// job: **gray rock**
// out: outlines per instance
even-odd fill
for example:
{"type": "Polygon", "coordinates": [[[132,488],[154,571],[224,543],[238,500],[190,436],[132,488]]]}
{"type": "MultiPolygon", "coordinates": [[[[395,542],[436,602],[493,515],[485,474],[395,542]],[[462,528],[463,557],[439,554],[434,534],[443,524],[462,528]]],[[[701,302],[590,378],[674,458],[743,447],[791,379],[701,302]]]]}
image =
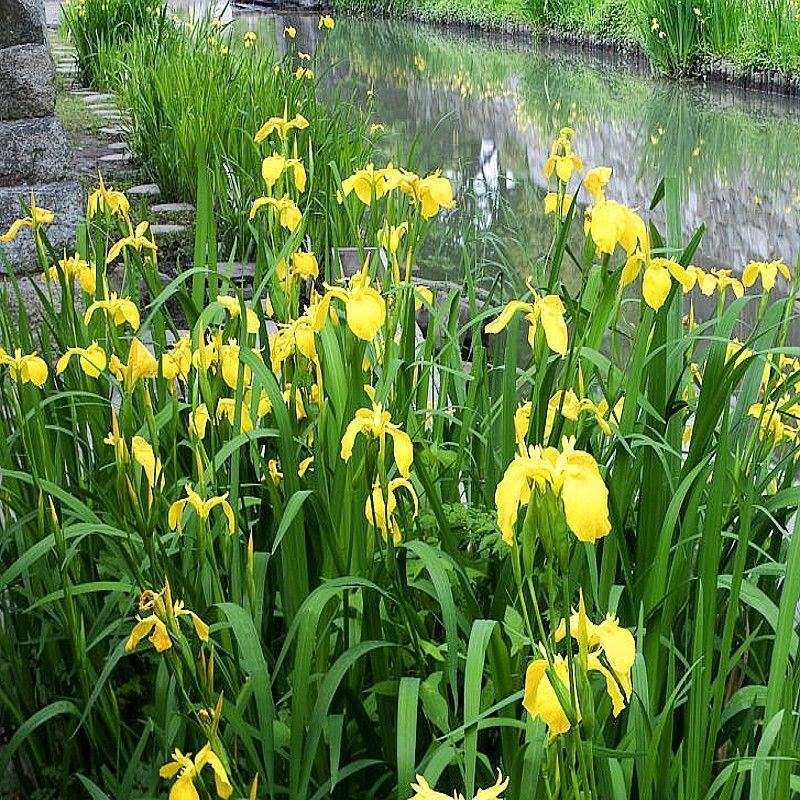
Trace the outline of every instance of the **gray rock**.
{"type": "Polygon", "coordinates": [[[167,236],[174,236],[182,233],[186,231],[186,227],[184,225],[174,224],[154,224],[149,226],[149,230],[154,236],[158,235],[167,236]]]}
{"type": "Polygon", "coordinates": [[[0,95],[0,119],[12,120],[36,117],[53,116],[55,108],[55,73],[53,60],[46,45],[29,44],[0,49],[0,86],[4,87],[0,95]]]}
{"type": "MultiPolygon", "coordinates": [[[[28,205],[32,191],[38,206],[52,210],[55,215],[54,221],[44,229],[47,237],[56,252],[73,252],[75,247],[75,229],[82,219],[85,208],[85,198],[77,181],[66,181],[55,183],[0,189],[0,228],[4,233],[13,221],[23,214],[21,199],[28,205]]],[[[0,244],[0,273],[6,272],[6,257],[16,275],[40,270],[34,239],[30,228],[24,228],[11,243],[0,244]]]]}
{"type": "Polygon", "coordinates": [[[175,203],[162,203],[153,205],[150,207],[150,211],[155,214],[164,214],[168,215],[173,214],[185,214],[194,212],[195,208],[193,204],[177,202],[175,203]]]}
{"type": "Polygon", "coordinates": [[[104,155],[97,160],[102,163],[124,163],[130,161],[130,154],[126,152],[118,153],[120,152],[104,155]]]}
{"type": "Polygon", "coordinates": [[[72,166],[70,152],[65,132],[60,123],[53,117],[0,122],[0,188],[35,183],[50,183],[60,181],[66,177],[72,166]]]}
{"type": "Polygon", "coordinates": [[[126,195],[132,198],[137,198],[156,197],[160,195],[160,189],[157,184],[151,183],[149,184],[144,184],[131,187],[126,191],[126,195]]]}
{"type": "Polygon", "coordinates": [[[128,151],[128,146],[126,142],[111,142],[106,145],[109,150],[116,151],[128,151]]]}
{"type": "Polygon", "coordinates": [[[42,0],[0,0],[0,44],[0,48],[23,44],[46,44],[46,29],[44,9],[42,0]]]}

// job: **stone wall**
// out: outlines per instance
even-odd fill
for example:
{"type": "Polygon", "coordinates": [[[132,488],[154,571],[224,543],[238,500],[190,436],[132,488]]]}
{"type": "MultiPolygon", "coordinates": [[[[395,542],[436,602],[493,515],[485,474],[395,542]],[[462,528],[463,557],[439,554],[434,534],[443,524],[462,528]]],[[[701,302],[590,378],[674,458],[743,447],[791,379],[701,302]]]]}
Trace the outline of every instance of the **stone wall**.
{"type": "MultiPolygon", "coordinates": [[[[48,239],[57,251],[72,247],[81,204],[79,187],[73,173],[71,153],[65,132],[55,116],[56,89],[54,64],[47,43],[47,33],[42,0],[0,0],[0,142],[0,231],[4,232],[15,218],[25,215],[21,201],[28,203],[33,192],[37,205],[55,211],[56,220],[47,230],[48,239]]],[[[0,246],[0,271],[6,271],[6,258],[17,273],[38,269],[35,244],[28,228],[11,242],[0,246]]]]}

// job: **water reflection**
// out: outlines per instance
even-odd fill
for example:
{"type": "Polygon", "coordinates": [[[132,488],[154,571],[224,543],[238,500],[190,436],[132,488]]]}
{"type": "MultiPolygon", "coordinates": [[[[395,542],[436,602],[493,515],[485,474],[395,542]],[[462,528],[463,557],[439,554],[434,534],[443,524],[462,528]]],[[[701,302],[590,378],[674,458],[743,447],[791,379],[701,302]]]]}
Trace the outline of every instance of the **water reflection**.
{"type": "Polygon", "coordinates": [[[545,51],[480,35],[456,34],[400,21],[341,20],[322,41],[314,17],[262,14],[239,10],[240,23],[283,45],[281,33],[286,24],[297,27],[297,48],[308,51],[322,46],[330,84],[349,85],[364,93],[372,92],[380,121],[386,126],[386,157],[406,153],[412,143],[416,169],[442,167],[462,192],[471,191],[474,200],[461,206],[481,229],[492,230],[502,216],[501,201],[507,201],[525,226],[525,237],[532,252],[543,249],[550,234],[547,224],[529,224],[527,210],[541,216],[541,198],[547,186],[541,170],[554,132],[567,123],[576,130],[576,148],[587,166],[602,164],[614,167],[613,197],[627,204],[646,208],[662,174],[680,175],[687,237],[703,221],[708,227],[696,259],[699,264],[741,267],[750,258],[768,259],[780,255],[792,263],[800,249],[800,110],[796,103],[769,95],[661,83],[610,64],[561,51],[545,51]]]}

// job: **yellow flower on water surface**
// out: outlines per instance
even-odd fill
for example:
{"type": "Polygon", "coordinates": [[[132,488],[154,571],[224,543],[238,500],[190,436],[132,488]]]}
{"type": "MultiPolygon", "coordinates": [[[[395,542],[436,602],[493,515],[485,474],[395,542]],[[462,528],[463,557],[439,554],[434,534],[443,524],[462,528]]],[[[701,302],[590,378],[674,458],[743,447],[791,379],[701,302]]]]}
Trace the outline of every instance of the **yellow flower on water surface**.
{"type": "Polygon", "coordinates": [[[645,254],[649,254],[649,241],[645,224],[641,217],[632,210],[612,200],[602,200],[587,210],[584,228],[586,235],[590,233],[598,253],[612,255],[618,243],[629,256],[638,248],[645,254]]]}
{"type": "Polygon", "coordinates": [[[791,280],[791,275],[788,268],[781,259],[769,262],[761,262],[751,261],[745,268],[742,275],[742,284],[748,288],[754,284],[757,278],[760,278],[763,290],[769,292],[774,288],[775,282],[779,272],[787,281],[791,280]]]}
{"type": "Polygon", "coordinates": [[[209,627],[197,614],[185,608],[182,600],[173,602],[169,582],[165,580],[165,586],[160,592],[156,593],[149,589],[142,592],[139,602],[139,612],[150,610],[154,613],[143,619],[137,614],[137,621],[126,643],[126,652],[132,652],[146,636],[158,652],[163,652],[172,647],[172,641],[167,627],[182,616],[189,616],[199,639],[207,643],[209,636],[209,627]]]}
{"type": "Polygon", "coordinates": [[[192,364],[192,349],[190,337],[188,335],[184,335],[174,343],[170,349],[161,356],[161,368],[163,376],[168,380],[172,381],[179,377],[186,381],[192,364]]]}
{"type": "Polygon", "coordinates": [[[385,441],[387,434],[392,438],[394,446],[394,456],[400,473],[404,478],[408,478],[410,474],[410,469],[413,459],[413,447],[410,437],[396,424],[391,422],[390,412],[383,409],[381,405],[373,403],[372,408],[361,408],[356,411],[354,419],[348,424],[341,443],[341,458],[347,462],[351,457],[356,437],[359,433],[369,438],[378,440],[382,452],[385,445],[385,441]]]}
{"type": "Polygon", "coordinates": [[[69,348],[59,359],[56,365],[56,374],[63,373],[72,357],[75,356],[79,357],[79,364],[84,373],[90,377],[97,378],[102,371],[105,370],[107,363],[107,358],[105,350],[95,340],[87,348],[77,347],[69,348]]]}
{"type": "MultiPolygon", "coordinates": [[[[227,419],[229,425],[233,426],[235,421],[236,400],[233,398],[219,398],[215,414],[217,422],[220,422],[223,418],[227,419]]],[[[242,401],[240,420],[240,431],[246,433],[253,430],[253,422],[249,412],[249,407],[242,401]]]]}
{"type": "Polygon", "coordinates": [[[204,439],[207,425],[210,420],[210,415],[206,404],[202,403],[194,410],[190,412],[188,420],[188,426],[189,432],[197,436],[200,440],[204,439]]]}
{"type": "Polygon", "coordinates": [[[263,142],[271,133],[276,132],[281,140],[285,141],[290,130],[302,130],[308,127],[309,123],[307,119],[298,113],[291,119],[287,119],[285,111],[283,117],[273,117],[266,121],[255,135],[254,140],[257,144],[263,142]]]}
{"type": "Polygon", "coordinates": [[[298,158],[287,158],[279,153],[273,152],[271,156],[266,157],[262,162],[262,177],[267,187],[271,190],[285,170],[290,169],[293,171],[294,182],[296,189],[300,192],[305,191],[307,181],[307,177],[304,165],[298,158]]]}
{"type": "Polygon", "coordinates": [[[390,254],[395,254],[398,250],[401,239],[405,236],[408,231],[408,222],[406,221],[397,226],[390,226],[386,222],[378,234],[378,239],[380,246],[390,254]]]}
{"type": "MultiPolygon", "coordinates": [[[[418,774],[416,778],[416,783],[412,783],[411,787],[415,794],[409,800],[464,800],[463,796],[459,794],[447,795],[432,789],[424,777],[418,774]]],[[[509,779],[503,778],[502,773],[498,770],[497,782],[491,787],[479,789],[473,800],[503,800],[503,795],[507,788],[509,779]]]]}
{"type": "Polygon", "coordinates": [[[250,48],[254,46],[257,38],[256,33],[252,31],[247,31],[244,35],[243,39],[245,48],[250,48]]]}
{"type": "Polygon", "coordinates": [[[573,202],[574,198],[573,194],[565,194],[560,197],[558,193],[552,192],[548,192],[544,199],[544,206],[545,216],[554,213],[559,207],[559,199],[560,203],[559,216],[563,218],[568,212],[573,202]]]}
{"type": "MultiPolygon", "coordinates": [[[[216,301],[223,306],[232,318],[238,317],[241,311],[240,303],[238,297],[227,295],[217,295],[216,301]]],[[[251,309],[246,309],[247,331],[250,334],[256,334],[259,329],[259,322],[257,314],[251,309]]]]}
{"type": "Polygon", "coordinates": [[[160,459],[156,458],[152,445],[140,436],[134,436],[131,441],[131,453],[134,460],[141,465],[151,489],[155,487],[160,478],[162,488],[164,481],[160,459]]]}
{"type": "Polygon", "coordinates": [[[612,169],[608,167],[596,167],[588,171],[584,177],[583,185],[591,195],[596,203],[600,202],[605,200],[604,188],[610,180],[612,173],[612,169]]]}
{"type": "Polygon", "coordinates": [[[514,543],[515,526],[520,505],[527,506],[532,499],[536,501],[535,493],[552,492],[562,503],[567,525],[580,541],[593,542],[609,533],[611,527],[608,516],[608,493],[595,460],[590,454],[574,447],[575,438],[564,437],[561,452],[553,447],[530,446],[526,449],[522,448],[507,469],[496,490],[495,499],[498,523],[504,541],[510,545],[514,543]]]}
{"type": "Polygon", "coordinates": [[[328,318],[331,300],[335,298],[344,302],[348,327],[359,338],[368,342],[374,339],[386,319],[386,305],[381,293],[371,286],[367,262],[362,270],[351,277],[347,287],[332,287],[326,284],[326,293],[316,308],[316,330],[321,330],[328,318]]]}
{"type": "Polygon", "coordinates": [[[139,339],[134,337],[131,341],[127,364],[121,361],[116,354],[112,355],[109,364],[109,369],[118,381],[125,384],[126,389],[132,389],[138,380],[148,378],[155,378],[158,374],[158,362],[143,343],[139,339]]]}
{"type": "Polygon", "coordinates": [[[90,264],[76,253],[71,257],[67,257],[64,252],[64,258],[59,260],[57,266],[51,266],[48,271],[41,274],[41,282],[59,281],[59,274],[63,275],[65,282],[70,282],[76,279],[80,282],[82,290],[88,294],[94,294],[96,287],[96,269],[94,264],[90,264]]]}
{"type": "Polygon", "coordinates": [[[638,276],[644,264],[645,266],[642,287],[642,294],[646,302],[653,310],[658,311],[666,300],[672,287],[673,277],[682,287],[684,292],[691,290],[695,282],[694,278],[684,267],[674,260],[661,257],[647,258],[643,253],[636,253],[628,259],[622,272],[620,284],[622,288],[633,282],[638,276]]]}
{"type": "Polygon", "coordinates": [[[194,780],[199,776],[206,764],[213,770],[217,795],[225,800],[231,796],[233,789],[222,761],[213,751],[209,742],[198,753],[192,761],[191,754],[184,754],[176,748],[172,756],[172,761],[160,768],[159,773],[162,778],[169,779],[178,776],[169,794],[169,800],[199,800],[199,794],[194,785],[194,780]]]}
{"type": "Polygon", "coordinates": [[[403,488],[407,489],[413,499],[414,509],[412,516],[416,517],[418,513],[418,499],[412,484],[406,478],[396,478],[389,481],[386,492],[387,500],[385,505],[383,491],[379,482],[374,484],[371,496],[367,498],[365,505],[365,513],[367,520],[371,526],[378,529],[386,541],[388,534],[391,529],[394,545],[399,544],[402,538],[400,529],[397,521],[393,516],[397,506],[396,493],[398,489],[403,488]]]}
{"type": "Polygon", "coordinates": [[[40,389],[46,381],[48,374],[48,368],[44,360],[35,353],[23,355],[19,348],[15,349],[13,357],[0,346],[0,365],[8,366],[10,375],[15,382],[23,384],[32,383],[40,389]]]}
{"type": "Polygon", "coordinates": [[[565,183],[569,181],[574,171],[581,172],[583,168],[581,159],[572,151],[571,138],[573,134],[572,129],[564,128],[552,144],[551,152],[544,165],[544,175],[548,180],[555,171],[559,180],[565,183]]]}
{"type": "Polygon", "coordinates": [[[270,197],[260,197],[255,200],[251,208],[249,219],[253,219],[261,207],[266,206],[272,207],[278,212],[280,225],[288,230],[293,231],[299,224],[302,218],[302,213],[291,198],[285,196],[278,199],[270,197]]]}
{"type": "Polygon", "coordinates": [[[115,325],[119,326],[127,322],[135,332],[140,326],[140,316],[137,306],[128,298],[118,298],[117,294],[112,292],[107,299],[95,300],[87,309],[84,316],[84,324],[88,326],[96,310],[103,310],[112,320],[115,325]]]}
{"type": "Polygon", "coordinates": [[[333,18],[328,15],[324,15],[320,17],[318,25],[320,29],[324,28],[329,30],[334,28],[335,23],[333,18]]]}
{"type": "Polygon", "coordinates": [[[103,212],[107,210],[111,215],[118,215],[127,218],[130,207],[129,201],[123,192],[116,190],[112,187],[106,187],[101,173],[98,173],[99,182],[99,186],[89,195],[87,205],[87,215],[90,220],[99,212],[103,212]]]}
{"type": "Polygon", "coordinates": [[[208,520],[210,513],[215,507],[219,506],[227,519],[228,529],[231,536],[235,531],[235,517],[231,506],[227,499],[228,492],[221,496],[217,496],[204,500],[192,489],[191,485],[187,483],[185,487],[187,497],[176,501],[170,506],[168,513],[168,523],[171,530],[177,530],[180,534],[182,530],[182,517],[187,504],[191,506],[199,518],[204,521],[208,520]]]}
{"type": "Polygon", "coordinates": [[[14,221],[6,233],[0,235],[0,242],[7,243],[13,240],[24,227],[30,227],[38,237],[38,230],[41,225],[53,223],[55,216],[53,212],[45,208],[37,207],[33,193],[31,194],[28,215],[14,221]]]}
{"type": "Polygon", "coordinates": [[[509,302],[498,316],[484,328],[488,334],[498,333],[506,327],[517,312],[523,312],[529,325],[528,338],[530,346],[534,347],[536,330],[540,322],[544,332],[548,347],[555,352],[563,356],[567,352],[568,332],[564,316],[566,310],[560,298],[556,295],[541,296],[529,285],[532,296],[532,302],[514,301],[509,302]]]}
{"type": "Polygon", "coordinates": [[[109,249],[105,263],[110,263],[118,257],[124,248],[131,247],[140,253],[144,249],[148,249],[154,253],[158,250],[153,241],[145,235],[149,226],[148,221],[142,221],[137,226],[135,231],[129,222],[129,235],[119,240],[109,249]]]}
{"type": "Polygon", "coordinates": [[[292,26],[284,27],[284,35],[293,40],[296,36],[296,28],[292,26]]]}

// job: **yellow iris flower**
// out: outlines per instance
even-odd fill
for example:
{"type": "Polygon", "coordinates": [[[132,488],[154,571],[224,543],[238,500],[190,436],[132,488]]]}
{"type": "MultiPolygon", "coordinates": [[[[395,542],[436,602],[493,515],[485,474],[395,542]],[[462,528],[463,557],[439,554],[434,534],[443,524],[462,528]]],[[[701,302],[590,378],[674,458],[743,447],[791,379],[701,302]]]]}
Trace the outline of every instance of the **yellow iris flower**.
{"type": "Polygon", "coordinates": [[[288,120],[285,112],[283,117],[272,117],[264,123],[255,135],[254,140],[257,144],[263,142],[271,133],[276,132],[281,140],[285,141],[289,131],[293,129],[302,130],[309,126],[308,120],[298,113],[290,120],[288,120]]]}
{"type": "Polygon", "coordinates": [[[306,252],[302,251],[298,251],[292,254],[289,266],[283,258],[276,264],[276,276],[279,281],[292,283],[296,278],[307,279],[316,279],[319,274],[319,266],[315,254],[311,251],[306,252]]]}
{"type": "Polygon", "coordinates": [[[372,409],[361,408],[356,411],[354,419],[348,424],[341,443],[341,458],[347,462],[351,458],[356,436],[360,434],[378,440],[382,452],[385,445],[385,440],[387,435],[392,438],[394,447],[394,456],[400,473],[404,478],[408,478],[410,474],[410,469],[413,459],[413,447],[410,437],[396,424],[391,422],[390,412],[384,410],[380,404],[373,404],[372,409]]]}
{"type": "Polygon", "coordinates": [[[378,235],[378,240],[381,247],[390,254],[395,254],[399,247],[401,240],[408,231],[408,222],[406,221],[397,226],[390,226],[386,222],[378,235]]]}
{"type": "Polygon", "coordinates": [[[574,195],[570,194],[565,194],[560,196],[560,209],[559,206],[559,194],[554,192],[548,192],[544,199],[544,209],[545,215],[553,214],[558,209],[560,217],[565,217],[569,210],[574,200],[574,195]]]}
{"type": "MultiPolygon", "coordinates": [[[[570,635],[579,642],[581,658],[585,658],[585,667],[588,672],[599,672],[605,679],[607,692],[612,702],[612,713],[617,718],[632,695],[631,671],[635,658],[635,639],[629,631],[620,627],[616,618],[610,616],[597,626],[588,619],[581,592],[578,610],[570,616],[570,635]]],[[[564,693],[569,697],[578,721],[581,721],[581,711],[571,677],[567,660],[560,654],[553,657],[550,675],[546,658],[537,658],[527,667],[523,705],[531,715],[540,717],[547,725],[552,737],[565,733],[572,727],[570,721],[551,682],[552,676],[558,680],[564,693]]],[[[562,620],[556,632],[555,638],[558,643],[566,637],[566,621],[562,620]]]]}
{"type": "Polygon", "coordinates": [[[30,227],[38,237],[38,230],[41,225],[52,223],[55,217],[54,213],[47,209],[36,206],[34,195],[31,195],[28,215],[14,221],[6,233],[0,235],[0,242],[7,243],[13,240],[24,227],[30,227]]]}
{"type": "Polygon", "coordinates": [[[762,287],[764,291],[770,292],[774,286],[779,273],[788,281],[792,279],[788,268],[780,259],[769,262],[761,262],[751,261],[745,268],[742,275],[742,284],[748,288],[754,284],[757,278],[761,279],[762,287]]]}
{"type": "Polygon", "coordinates": [[[509,302],[500,314],[493,321],[486,325],[485,331],[490,334],[495,334],[505,329],[516,312],[524,312],[526,320],[529,324],[528,339],[530,346],[534,347],[535,335],[539,322],[544,330],[546,340],[549,348],[563,357],[567,352],[568,334],[566,323],[564,317],[566,310],[560,298],[556,295],[541,296],[529,285],[532,295],[532,302],[514,301],[509,302]]]}
{"type": "Polygon", "coordinates": [[[124,384],[127,389],[132,389],[138,380],[157,377],[158,371],[158,362],[152,354],[139,339],[134,337],[131,342],[127,363],[122,362],[116,354],[112,355],[109,364],[109,369],[118,381],[124,384]]]}
{"type": "Polygon", "coordinates": [[[526,506],[534,498],[534,492],[551,492],[561,500],[567,525],[580,541],[593,542],[609,533],[611,527],[608,516],[608,493],[595,460],[590,454],[574,447],[574,438],[564,437],[560,453],[555,447],[530,446],[527,450],[522,447],[498,484],[495,497],[498,523],[504,541],[510,545],[514,544],[515,526],[520,505],[526,506]]]}
{"type": "MultiPolygon", "coordinates": [[[[423,776],[416,774],[416,783],[412,783],[411,787],[415,794],[409,800],[464,800],[463,795],[454,793],[449,795],[436,791],[431,787],[423,776]]],[[[503,800],[503,795],[507,788],[509,780],[507,776],[504,780],[501,770],[497,770],[497,781],[493,786],[479,789],[472,800],[503,800]]]]}
{"type": "Polygon", "coordinates": [[[209,742],[197,754],[193,760],[190,754],[184,754],[176,748],[172,756],[172,761],[161,767],[159,773],[162,778],[171,779],[178,776],[170,791],[169,800],[199,800],[200,795],[194,785],[194,780],[199,777],[204,767],[209,766],[213,771],[217,795],[225,800],[231,796],[233,789],[222,761],[213,751],[209,742]]]}
{"type": "Polygon", "coordinates": [[[41,279],[44,284],[49,280],[54,281],[59,281],[59,274],[63,275],[65,282],[70,282],[76,279],[80,282],[82,290],[88,294],[94,294],[96,289],[96,269],[94,264],[90,264],[76,253],[70,258],[64,252],[64,258],[59,260],[57,266],[51,266],[49,270],[41,274],[41,279]]]}
{"type": "Polygon", "coordinates": [[[176,341],[168,351],[162,354],[161,359],[161,368],[163,376],[168,380],[172,381],[179,377],[186,381],[192,364],[192,350],[190,337],[186,334],[176,341]]]}
{"type": "Polygon", "coordinates": [[[370,163],[341,182],[345,198],[349,196],[353,191],[363,204],[370,205],[373,199],[379,199],[388,191],[387,174],[392,168],[391,164],[384,169],[375,169],[374,164],[370,163]]]}
{"type": "Polygon", "coordinates": [[[129,201],[123,192],[116,190],[112,186],[106,187],[101,173],[98,173],[99,183],[98,188],[91,193],[88,198],[87,209],[87,215],[90,220],[99,212],[103,212],[107,210],[113,215],[118,215],[127,218],[130,207],[129,201]]]}
{"type": "Polygon", "coordinates": [[[642,282],[642,294],[646,302],[653,310],[658,311],[666,300],[672,287],[673,279],[682,286],[684,293],[691,290],[695,283],[694,277],[684,267],[674,260],[661,257],[648,258],[643,253],[636,253],[628,259],[622,273],[620,283],[622,288],[630,284],[638,277],[643,265],[645,265],[644,274],[642,282]]]}
{"type": "MultiPolygon", "coordinates": [[[[217,295],[216,301],[225,308],[229,315],[233,318],[238,317],[241,312],[241,306],[237,297],[228,295],[217,295]]],[[[247,331],[250,335],[258,333],[259,327],[259,322],[257,314],[251,309],[246,309],[246,317],[247,331]]]]}
{"type": "Polygon", "coordinates": [[[188,420],[188,428],[191,433],[197,436],[200,440],[204,439],[207,425],[210,420],[210,415],[206,403],[201,403],[197,408],[190,412],[188,420]]]}
{"type": "Polygon", "coordinates": [[[139,602],[139,612],[152,611],[153,613],[144,618],[137,614],[137,621],[125,645],[126,652],[133,652],[143,638],[147,638],[159,653],[172,648],[172,642],[167,625],[171,625],[182,616],[190,617],[197,636],[202,641],[207,642],[209,638],[209,626],[195,613],[185,608],[182,601],[173,602],[169,582],[165,581],[165,587],[158,593],[148,589],[142,592],[139,602]]]}
{"type": "Polygon", "coordinates": [[[56,374],[63,373],[72,357],[76,355],[79,359],[79,364],[84,373],[90,377],[97,378],[102,371],[105,370],[107,363],[107,358],[105,350],[95,340],[87,348],[77,347],[69,348],[59,359],[56,365],[56,374]]]}
{"type": "Polygon", "coordinates": [[[387,540],[388,530],[392,531],[393,541],[395,545],[399,544],[402,538],[398,522],[393,516],[397,506],[396,491],[401,488],[407,489],[411,495],[414,505],[413,518],[418,515],[418,498],[412,484],[406,478],[396,478],[389,481],[386,492],[387,500],[385,505],[383,493],[379,481],[374,484],[371,496],[367,498],[365,505],[365,515],[370,525],[380,531],[384,539],[387,540]]]}
{"type": "Polygon", "coordinates": [[[127,322],[135,332],[140,326],[140,316],[138,308],[129,298],[119,298],[116,293],[110,292],[108,298],[92,302],[87,309],[84,316],[84,324],[88,326],[96,310],[103,310],[113,320],[114,324],[118,326],[127,322]]]}
{"type": "Polygon", "coordinates": [[[131,453],[134,460],[142,466],[144,472],[150,488],[155,488],[160,478],[160,483],[163,488],[164,478],[160,459],[156,458],[152,445],[140,436],[134,436],[131,441],[131,453]]]}
{"type": "Polygon", "coordinates": [[[612,200],[603,200],[596,203],[591,209],[587,209],[584,227],[585,235],[590,233],[598,253],[612,255],[618,243],[629,256],[638,248],[645,254],[649,254],[649,240],[645,224],[641,217],[632,210],[612,200]]]}
{"type": "Polygon", "coordinates": [[[0,365],[8,366],[11,379],[20,384],[31,383],[41,389],[48,377],[48,367],[44,360],[35,353],[23,355],[19,348],[15,349],[13,357],[0,346],[0,365]]]}
{"type": "MultiPolygon", "coordinates": [[[[236,402],[234,398],[219,398],[217,405],[215,414],[218,424],[223,418],[227,419],[229,425],[234,426],[235,416],[236,402]]],[[[241,406],[240,423],[240,431],[244,433],[252,431],[254,426],[250,414],[248,405],[243,401],[241,406]]]]}
{"type": "Polygon", "coordinates": [[[258,198],[254,201],[250,211],[249,218],[252,220],[260,209],[265,206],[273,207],[279,215],[279,221],[281,226],[292,231],[299,225],[302,219],[302,213],[291,198],[285,196],[278,199],[263,196],[258,198]]]}
{"type": "Polygon", "coordinates": [[[316,308],[316,330],[320,330],[328,319],[330,303],[333,297],[344,302],[348,327],[359,338],[366,341],[372,341],[384,323],[386,316],[386,304],[380,292],[370,286],[370,277],[367,272],[369,263],[365,263],[364,268],[350,278],[347,288],[326,286],[326,293],[316,308]]]}
{"type": "Polygon", "coordinates": [[[305,191],[307,180],[307,175],[303,164],[298,158],[288,158],[274,151],[271,156],[266,157],[262,162],[262,177],[267,187],[271,190],[285,170],[292,169],[295,186],[299,192],[305,191]]]}
{"type": "Polygon", "coordinates": [[[328,15],[324,15],[320,17],[318,25],[320,29],[324,28],[329,30],[334,28],[335,23],[333,18],[328,15]]]}
{"type": "Polygon", "coordinates": [[[573,389],[567,389],[565,393],[560,390],[553,394],[548,404],[544,435],[545,439],[550,437],[556,413],[560,412],[563,417],[571,421],[577,421],[581,413],[588,412],[593,414],[598,425],[605,435],[609,436],[613,433],[607,417],[611,419],[615,425],[619,424],[624,402],[624,398],[619,399],[612,410],[604,397],[596,404],[589,398],[579,398],[573,389]]]}
{"type": "Polygon", "coordinates": [[[597,203],[605,200],[604,188],[610,180],[612,173],[612,168],[600,166],[589,170],[584,177],[583,185],[592,196],[596,204],[597,203]]]}
{"type": "Polygon", "coordinates": [[[284,27],[284,35],[293,40],[296,36],[296,28],[292,26],[284,27]]]}
{"type": "Polygon", "coordinates": [[[270,358],[273,372],[277,374],[286,360],[298,352],[311,361],[317,362],[317,355],[314,336],[316,328],[316,308],[311,306],[297,319],[284,324],[279,324],[277,332],[269,337],[270,358]]]}
{"type": "Polygon", "coordinates": [[[182,530],[182,517],[187,504],[191,506],[199,518],[205,521],[209,518],[210,512],[219,505],[227,520],[229,533],[232,535],[235,531],[235,517],[231,506],[227,499],[228,492],[221,496],[217,496],[204,500],[192,489],[191,485],[187,483],[185,487],[187,497],[175,501],[170,507],[168,513],[168,523],[171,530],[177,530],[180,534],[182,530]]]}
{"type": "Polygon", "coordinates": [[[572,134],[571,129],[564,128],[552,144],[551,151],[544,165],[544,174],[548,181],[554,172],[560,181],[567,183],[570,179],[574,171],[581,172],[583,168],[581,159],[573,152],[570,138],[572,134]]]}
{"type": "Polygon", "coordinates": [[[256,42],[257,37],[256,33],[252,31],[247,31],[244,35],[243,39],[245,48],[250,48],[254,46],[256,42]]]}
{"type": "Polygon", "coordinates": [[[131,247],[140,253],[143,249],[147,249],[154,253],[158,250],[155,243],[145,235],[149,226],[148,221],[142,221],[136,226],[135,231],[129,221],[129,235],[116,242],[109,250],[106,259],[106,263],[111,263],[118,257],[124,248],[131,247]]]}

